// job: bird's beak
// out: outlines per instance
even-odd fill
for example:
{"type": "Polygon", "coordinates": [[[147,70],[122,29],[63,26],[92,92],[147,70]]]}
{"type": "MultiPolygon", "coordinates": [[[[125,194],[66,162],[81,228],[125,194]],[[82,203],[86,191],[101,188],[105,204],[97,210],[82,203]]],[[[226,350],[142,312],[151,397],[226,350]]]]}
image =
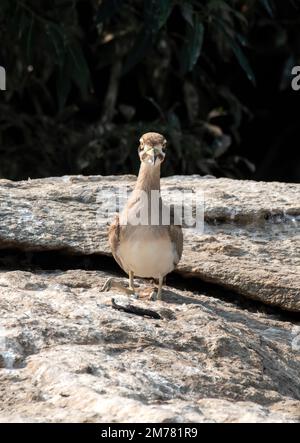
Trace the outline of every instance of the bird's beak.
{"type": "Polygon", "coordinates": [[[156,150],[153,148],[152,148],[147,151],[148,157],[147,162],[152,165],[156,165],[155,164],[157,158],[157,154],[158,154],[156,150]]]}

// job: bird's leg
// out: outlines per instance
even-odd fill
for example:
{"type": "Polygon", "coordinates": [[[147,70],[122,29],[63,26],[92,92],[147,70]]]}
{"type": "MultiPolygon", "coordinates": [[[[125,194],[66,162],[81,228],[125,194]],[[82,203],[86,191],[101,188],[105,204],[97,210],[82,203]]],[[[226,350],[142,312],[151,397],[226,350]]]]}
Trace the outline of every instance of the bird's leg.
{"type": "Polygon", "coordinates": [[[134,275],[133,271],[129,271],[129,289],[133,290],[133,292],[135,288],[134,287],[134,275]]]}
{"type": "Polygon", "coordinates": [[[111,277],[107,279],[100,291],[101,292],[103,292],[112,288],[118,289],[124,292],[128,295],[136,295],[134,289],[130,287],[128,288],[124,285],[118,281],[115,280],[115,279],[111,277]]]}
{"type": "Polygon", "coordinates": [[[160,277],[159,280],[159,282],[157,294],[157,299],[160,300],[161,300],[162,296],[161,298],[162,289],[163,281],[163,277],[160,277]]]}
{"type": "Polygon", "coordinates": [[[160,300],[162,299],[161,295],[162,291],[162,287],[164,278],[163,277],[159,277],[159,282],[157,290],[154,290],[150,295],[149,299],[152,300],[160,300]]]}

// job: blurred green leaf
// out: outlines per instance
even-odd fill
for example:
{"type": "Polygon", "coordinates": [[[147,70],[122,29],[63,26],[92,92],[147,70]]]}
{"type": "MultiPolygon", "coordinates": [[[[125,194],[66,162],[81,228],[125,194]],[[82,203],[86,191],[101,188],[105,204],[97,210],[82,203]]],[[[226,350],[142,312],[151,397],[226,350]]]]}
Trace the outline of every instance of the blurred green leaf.
{"type": "Polygon", "coordinates": [[[174,5],[173,0],[144,0],[144,19],[145,27],[148,32],[152,33],[152,35],[156,35],[159,30],[164,26],[171,12],[174,5]]]}
{"type": "Polygon", "coordinates": [[[82,95],[86,95],[88,91],[88,88],[90,84],[90,74],[88,66],[80,45],[78,43],[74,43],[68,47],[68,52],[70,59],[70,73],[71,77],[75,83],[79,88],[82,94],[82,95]]]}
{"type": "Polygon", "coordinates": [[[222,11],[226,11],[230,14],[232,15],[245,25],[247,25],[248,21],[246,17],[240,12],[236,10],[236,7],[231,6],[229,3],[224,0],[210,0],[208,4],[208,12],[211,13],[218,14],[218,17],[222,11]]]}
{"type": "Polygon", "coordinates": [[[172,11],[174,5],[173,0],[160,0],[159,3],[159,28],[160,29],[164,26],[168,19],[172,11]]]}
{"type": "MultiPolygon", "coordinates": [[[[228,42],[234,54],[240,65],[245,72],[249,80],[256,86],[256,82],[255,75],[249,62],[243,51],[238,43],[234,39],[234,38],[231,34],[231,30],[227,28],[226,24],[219,18],[215,17],[214,20],[218,27],[222,31],[228,42]]],[[[240,35],[237,35],[238,40],[241,41],[240,35]]],[[[236,36],[236,34],[233,35],[236,36]]]]}
{"type": "Polygon", "coordinates": [[[231,11],[233,14],[243,25],[248,26],[248,19],[241,13],[232,8],[231,11]]]}
{"type": "Polygon", "coordinates": [[[247,58],[243,52],[240,46],[232,40],[231,40],[230,44],[233,51],[240,65],[245,72],[249,80],[255,85],[256,85],[256,81],[254,72],[253,71],[247,58]]]}
{"type": "Polygon", "coordinates": [[[56,85],[59,108],[61,111],[65,105],[71,90],[72,82],[77,85],[82,95],[85,96],[88,92],[88,88],[90,84],[90,72],[81,48],[78,42],[74,42],[67,47],[63,65],[59,65],[58,73],[56,81],[56,85]]]}
{"type": "Polygon", "coordinates": [[[173,0],[144,0],[144,24],[143,28],[139,33],[133,47],[126,58],[123,69],[123,73],[126,73],[132,69],[139,61],[143,59],[148,52],[159,31],[165,24],[171,12],[174,5],[173,0]]]}
{"type": "Polygon", "coordinates": [[[46,34],[51,45],[54,50],[55,57],[55,61],[58,65],[63,66],[64,62],[65,52],[65,38],[64,31],[61,29],[60,25],[56,25],[58,24],[52,22],[48,22],[46,25],[46,34]]]}
{"type": "Polygon", "coordinates": [[[272,0],[260,0],[261,3],[264,7],[271,17],[275,16],[274,15],[274,5],[272,0]]]}
{"type": "Polygon", "coordinates": [[[208,11],[211,11],[223,9],[231,9],[231,6],[224,0],[209,0],[207,6],[208,11]]]}
{"type": "Polygon", "coordinates": [[[31,17],[28,32],[27,38],[26,49],[26,54],[28,63],[32,62],[31,61],[31,56],[33,47],[32,42],[33,29],[34,25],[34,19],[32,15],[31,17]]]}
{"type": "Polygon", "coordinates": [[[198,60],[200,56],[203,44],[204,34],[204,26],[196,16],[194,19],[194,26],[187,25],[188,30],[187,31],[186,41],[183,47],[181,60],[183,73],[190,72],[194,67],[198,60]]]}
{"type": "Polygon", "coordinates": [[[125,60],[123,71],[124,75],[125,74],[131,70],[137,63],[143,59],[147,53],[152,44],[152,39],[151,34],[147,33],[143,30],[139,33],[139,34],[133,47],[127,56],[125,60]]]}
{"type": "Polygon", "coordinates": [[[191,3],[186,2],[182,4],[180,4],[180,7],[182,15],[187,22],[192,28],[194,25],[194,21],[193,17],[194,11],[193,4],[191,3]]]}
{"type": "Polygon", "coordinates": [[[174,111],[169,111],[167,115],[167,118],[168,124],[171,129],[175,129],[176,131],[181,132],[181,125],[180,121],[178,117],[174,111]]]}
{"type": "Polygon", "coordinates": [[[242,46],[247,47],[249,44],[247,37],[238,32],[236,32],[235,35],[237,39],[242,46]]]}
{"type": "Polygon", "coordinates": [[[110,19],[111,18],[118,12],[125,2],[125,0],[103,0],[99,7],[96,18],[96,24],[101,23],[110,19]]]}
{"type": "Polygon", "coordinates": [[[14,18],[14,26],[17,22],[18,28],[18,39],[21,39],[28,25],[28,14],[24,12],[23,11],[20,15],[16,14],[14,18]]]}
{"type": "Polygon", "coordinates": [[[59,69],[56,79],[56,89],[59,109],[61,112],[65,105],[71,89],[71,80],[69,72],[69,67],[67,59],[66,58],[65,64],[61,67],[59,69]]]}

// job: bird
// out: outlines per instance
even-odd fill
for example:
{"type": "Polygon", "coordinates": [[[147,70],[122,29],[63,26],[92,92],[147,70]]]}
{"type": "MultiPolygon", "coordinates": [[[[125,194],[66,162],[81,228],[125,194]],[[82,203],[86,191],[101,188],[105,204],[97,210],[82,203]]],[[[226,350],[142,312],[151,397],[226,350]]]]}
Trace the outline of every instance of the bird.
{"type": "Polygon", "coordinates": [[[134,189],[128,199],[121,213],[117,214],[109,229],[108,238],[112,254],[117,263],[129,275],[129,287],[124,288],[121,284],[116,282],[111,278],[104,284],[102,291],[113,286],[126,290],[124,292],[137,296],[133,277],[158,279],[158,288],[152,292],[150,298],[154,300],[161,300],[163,282],[166,275],[174,270],[181,258],[183,250],[183,236],[181,224],[175,224],[174,213],[166,223],[163,214],[167,214],[168,207],[163,203],[160,190],[161,165],[165,159],[166,153],[167,141],[163,135],[155,132],[148,132],[141,137],[139,141],[138,153],[140,160],[140,169],[134,189]]]}

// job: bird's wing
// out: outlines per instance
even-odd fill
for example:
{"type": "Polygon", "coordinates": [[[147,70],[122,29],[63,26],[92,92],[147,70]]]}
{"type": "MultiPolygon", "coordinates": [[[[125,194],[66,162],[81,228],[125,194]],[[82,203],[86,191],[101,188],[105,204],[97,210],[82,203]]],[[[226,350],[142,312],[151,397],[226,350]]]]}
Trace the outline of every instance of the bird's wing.
{"type": "Polygon", "coordinates": [[[168,230],[171,241],[174,245],[177,255],[174,260],[174,265],[176,266],[180,260],[182,255],[183,249],[183,236],[180,217],[178,220],[177,214],[175,211],[174,205],[170,205],[168,209],[169,209],[170,213],[170,225],[168,226],[168,230]]]}
{"type": "Polygon", "coordinates": [[[110,226],[109,228],[108,235],[109,242],[113,256],[121,268],[124,269],[121,261],[117,253],[119,245],[120,239],[120,233],[121,227],[119,221],[119,215],[116,215],[116,216],[113,222],[110,226]]]}
{"type": "Polygon", "coordinates": [[[176,257],[174,261],[174,265],[177,265],[181,258],[183,250],[183,235],[181,226],[175,225],[170,225],[169,228],[169,233],[171,241],[174,244],[176,252],[178,257],[176,257]]]}

